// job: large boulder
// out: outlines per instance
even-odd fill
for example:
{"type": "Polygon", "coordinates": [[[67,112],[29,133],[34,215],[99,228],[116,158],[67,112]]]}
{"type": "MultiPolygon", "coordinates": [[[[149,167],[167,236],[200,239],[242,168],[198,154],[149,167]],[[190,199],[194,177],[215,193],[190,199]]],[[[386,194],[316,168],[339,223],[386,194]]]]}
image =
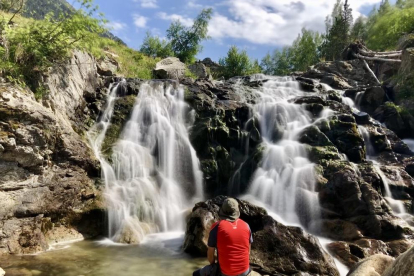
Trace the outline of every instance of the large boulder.
{"type": "Polygon", "coordinates": [[[208,72],[207,68],[203,63],[199,62],[192,64],[188,66],[188,69],[195,75],[199,78],[209,78],[210,76],[209,72],[208,72]]]}
{"type": "Polygon", "coordinates": [[[406,111],[400,108],[392,103],[387,103],[382,105],[377,108],[373,114],[374,118],[382,123],[384,123],[386,127],[393,131],[401,138],[410,138],[414,137],[414,117],[406,111]]]}
{"type": "Polygon", "coordinates": [[[383,88],[378,86],[379,87],[371,87],[367,89],[366,90],[363,94],[361,98],[359,103],[361,110],[370,114],[371,114],[381,105],[386,101],[386,96],[385,92],[383,88]]]}
{"type": "Polygon", "coordinates": [[[154,74],[155,78],[162,79],[173,79],[178,80],[182,79],[185,75],[187,68],[188,67],[177,58],[175,57],[169,57],[160,61],[156,64],[156,68],[154,70],[154,74]]]}
{"type": "Polygon", "coordinates": [[[351,269],[347,275],[348,276],[381,276],[386,269],[394,262],[394,258],[391,257],[386,255],[378,254],[379,255],[374,255],[358,263],[351,269]]]}
{"type": "Polygon", "coordinates": [[[388,267],[388,269],[384,272],[382,276],[404,276],[413,275],[414,269],[414,247],[409,250],[403,254],[398,257],[392,265],[388,267]]]}
{"type": "MultiPolygon", "coordinates": [[[[265,210],[242,200],[238,200],[240,206],[241,218],[249,224],[252,231],[254,240],[250,258],[251,266],[261,272],[261,274],[280,275],[319,275],[334,276],[339,275],[332,258],[323,250],[316,237],[306,233],[301,228],[295,227],[287,227],[276,221],[272,217],[268,216],[265,210]]],[[[221,205],[226,197],[220,196],[208,201],[199,203],[195,206],[187,221],[187,227],[184,244],[184,250],[191,254],[202,255],[206,255],[207,247],[206,243],[211,226],[214,222],[218,221],[218,212],[221,205]]]]}

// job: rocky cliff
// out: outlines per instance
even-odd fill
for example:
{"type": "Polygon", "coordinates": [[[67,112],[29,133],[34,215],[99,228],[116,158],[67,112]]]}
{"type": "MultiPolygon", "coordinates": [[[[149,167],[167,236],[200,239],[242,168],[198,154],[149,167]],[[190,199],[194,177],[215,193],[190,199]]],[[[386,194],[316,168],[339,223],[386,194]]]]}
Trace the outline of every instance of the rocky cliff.
{"type": "Polygon", "coordinates": [[[102,233],[104,216],[102,202],[99,164],[89,147],[84,133],[95,120],[97,113],[97,94],[106,92],[97,73],[96,60],[88,54],[76,52],[68,65],[52,68],[45,82],[49,90],[41,102],[36,101],[32,92],[26,89],[4,82],[0,84],[0,254],[9,254],[32,253],[47,250],[48,244],[65,240],[96,236],[102,233]]]}

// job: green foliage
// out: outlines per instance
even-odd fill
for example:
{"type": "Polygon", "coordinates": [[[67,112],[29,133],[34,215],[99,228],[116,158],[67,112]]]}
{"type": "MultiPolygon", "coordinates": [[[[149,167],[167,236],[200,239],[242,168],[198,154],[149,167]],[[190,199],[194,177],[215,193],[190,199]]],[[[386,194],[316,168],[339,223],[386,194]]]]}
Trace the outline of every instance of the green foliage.
{"type": "Polygon", "coordinates": [[[202,49],[201,42],[206,39],[208,39],[207,33],[208,31],[208,24],[211,18],[212,12],[212,8],[208,9],[203,9],[201,13],[197,17],[194,22],[192,27],[188,28],[183,25],[180,21],[176,21],[172,23],[167,31],[167,38],[170,40],[171,46],[175,56],[179,58],[182,62],[191,63],[195,61],[195,57],[202,49]]]}
{"type": "Polygon", "coordinates": [[[68,15],[77,11],[65,0],[26,0],[24,11],[23,9],[22,15],[29,18],[33,18],[39,20],[44,19],[49,13],[53,13],[53,17],[58,20],[59,15],[63,14],[68,15]]]}
{"type": "Polygon", "coordinates": [[[321,43],[322,39],[321,35],[317,32],[310,31],[302,28],[302,32],[290,47],[284,47],[281,51],[276,49],[272,55],[268,54],[266,55],[261,64],[264,73],[270,75],[286,75],[294,71],[305,71],[310,66],[318,62],[319,60],[319,51],[318,49],[321,43]]]}
{"type": "Polygon", "coordinates": [[[414,7],[408,8],[400,9],[391,8],[388,12],[381,14],[376,15],[375,21],[370,28],[368,32],[367,46],[371,49],[376,50],[387,50],[395,48],[397,44],[400,37],[404,34],[414,32],[414,7]]]}
{"type": "Polygon", "coordinates": [[[332,23],[327,25],[327,32],[324,38],[321,48],[321,52],[323,57],[327,60],[333,60],[340,59],[342,55],[343,50],[348,46],[350,42],[351,35],[350,33],[353,21],[352,14],[352,10],[349,5],[347,0],[345,0],[344,4],[339,0],[337,2],[334,8],[331,20],[326,20],[332,23]]]}
{"type": "Polygon", "coordinates": [[[155,57],[165,58],[170,56],[174,56],[174,53],[172,49],[171,43],[165,40],[161,40],[158,36],[152,36],[150,32],[147,32],[146,36],[140,49],[140,52],[150,57],[157,58],[155,57]]]}
{"type": "MultiPolygon", "coordinates": [[[[80,9],[71,14],[59,14],[57,17],[50,13],[42,21],[34,20],[30,20],[29,23],[11,27],[4,25],[7,20],[3,21],[3,33],[7,38],[8,43],[4,45],[2,60],[3,65],[15,63],[12,70],[3,70],[7,78],[12,79],[18,79],[28,85],[34,92],[39,86],[39,81],[44,73],[52,66],[66,61],[69,57],[72,50],[77,49],[90,49],[95,42],[96,36],[104,32],[104,28],[102,27],[105,22],[97,12],[97,8],[93,5],[92,0],[80,0],[80,9]]],[[[11,16],[5,13],[4,17],[11,16]]]]}
{"type": "Polygon", "coordinates": [[[236,76],[242,76],[249,75],[262,72],[260,66],[257,60],[253,61],[250,59],[246,51],[244,50],[239,51],[236,46],[232,46],[229,50],[227,56],[219,60],[219,64],[222,66],[222,70],[221,75],[227,79],[236,76]]]}
{"type": "Polygon", "coordinates": [[[351,31],[351,41],[360,40],[366,40],[368,34],[367,31],[367,18],[363,16],[361,16],[356,19],[356,20],[351,31]]]}

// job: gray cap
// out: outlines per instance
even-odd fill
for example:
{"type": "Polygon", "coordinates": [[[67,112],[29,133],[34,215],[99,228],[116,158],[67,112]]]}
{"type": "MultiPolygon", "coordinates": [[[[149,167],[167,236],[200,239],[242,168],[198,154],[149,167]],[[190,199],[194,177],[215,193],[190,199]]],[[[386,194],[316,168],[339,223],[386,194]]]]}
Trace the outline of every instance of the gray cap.
{"type": "Polygon", "coordinates": [[[233,221],[237,220],[240,216],[239,205],[237,201],[235,199],[231,198],[226,198],[228,199],[225,199],[219,211],[219,215],[220,219],[224,219],[229,221],[233,221]]]}

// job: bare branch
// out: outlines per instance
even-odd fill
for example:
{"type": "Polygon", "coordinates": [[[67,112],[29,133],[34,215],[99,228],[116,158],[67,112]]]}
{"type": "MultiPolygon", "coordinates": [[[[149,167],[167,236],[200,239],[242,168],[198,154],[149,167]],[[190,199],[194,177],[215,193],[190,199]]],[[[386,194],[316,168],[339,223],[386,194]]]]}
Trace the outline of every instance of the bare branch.
{"type": "Polygon", "coordinates": [[[376,61],[384,62],[397,63],[401,63],[401,60],[397,59],[389,59],[377,57],[370,57],[364,56],[357,54],[354,53],[354,55],[357,59],[358,58],[365,60],[376,61]]]}
{"type": "Polygon", "coordinates": [[[366,60],[363,60],[364,64],[364,65],[367,70],[372,76],[376,81],[378,85],[381,85],[380,81],[378,79],[375,74],[369,66],[366,60]]]}
{"type": "Polygon", "coordinates": [[[19,7],[14,13],[10,19],[8,23],[9,24],[11,24],[16,15],[20,13],[23,9],[23,8],[25,5],[25,0],[20,0],[20,5],[19,7]]]}

